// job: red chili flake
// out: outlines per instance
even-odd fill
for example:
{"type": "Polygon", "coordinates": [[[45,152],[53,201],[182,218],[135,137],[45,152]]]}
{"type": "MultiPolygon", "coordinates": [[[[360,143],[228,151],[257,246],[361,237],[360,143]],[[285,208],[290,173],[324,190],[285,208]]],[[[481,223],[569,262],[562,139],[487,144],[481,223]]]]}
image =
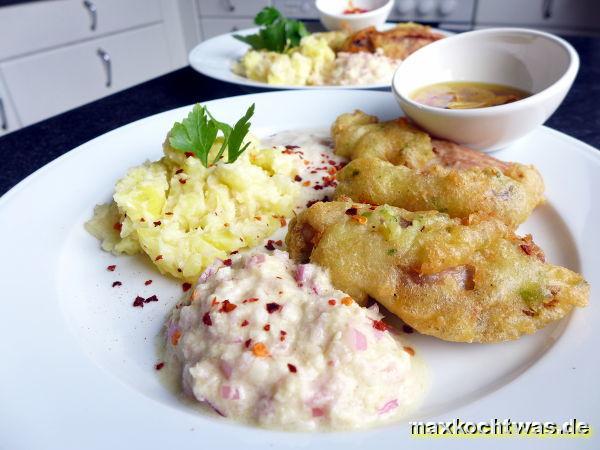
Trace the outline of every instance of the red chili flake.
{"type": "Polygon", "coordinates": [[[206,326],[212,326],[212,321],[209,312],[206,312],[203,316],[202,320],[203,322],[206,326]]]}
{"type": "Polygon", "coordinates": [[[348,208],[345,212],[346,215],[354,216],[357,215],[358,212],[356,207],[350,207],[352,208],[348,208]]]}
{"type": "Polygon", "coordinates": [[[311,170],[310,173],[312,174],[316,174],[317,172],[317,170],[311,170]]]}
{"type": "Polygon", "coordinates": [[[291,364],[288,363],[287,366],[290,372],[292,373],[296,373],[297,371],[297,369],[295,365],[291,364]]]}
{"type": "Polygon", "coordinates": [[[295,181],[297,182],[301,182],[302,180],[302,178],[298,175],[297,174],[294,178],[295,181]]]}
{"type": "Polygon", "coordinates": [[[177,346],[182,334],[180,330],[176,330],[171,337],[171,344],[175,346],[177,346]]]}
{"type": "Polygon", "coordinates": [[[226,313],[228,313],[232,311],[237,308],[237,305],[236,305],[232,303],[227,300],[224,300],[220,309],[219,312],[226,313]]]}
{"type": "Polygon", "coordinates": [[[243,303],[251,303],[256,302],[260,299],[256,298],[250,298],[243,300],[242,304],[243,303]]]}
{"type": "Polygon", "coordinates": [[[133,304],[134,307],[142,307],[143,309],[145,299],[143,297],[139,296],[137,296],[134,301],[133,304]]]}
{"type": "Polygon", "coordinates": [[[113,272],[114,272],[117,266],[115,265],[109,265],[108,267],[107,265],[107,270],[113,272]]]}
{"type": "Polygon", "coordinates": [[[193,157],[194,155],[194,153],[192,152],[186,152],[184,153],[186,157],[193,157]]]}
{"type": "Polygon", "coordinates": [[[415,352],[413,348],[408,346],[404,346],[403,348],[409,355],[414,356],[415,354],[415,352]]]}
{"type": "Polygon", "coordinates": [[[313,189],[316,190],[322,190],[323,188],[324,187],[320,185],[317,185],[313,186],[313,189]]]}
{"type": "Polygon", "coordinates": [[[414,329],[408,325],[404,324],[402,327],[403,332],[410,334],[414,332],[414,329]]]}
{"type": "Polygon", "coordinates": [[[155,259],[155,261],[158,261],[163,259],[163,256],[162,255],[158,255],[155,259]]]}
{"type": "Polygon", "coordinates": [[[161,225],[161,221],[157,221],[153,222],[153,225],[156,227],[161,225]]]}
{"type": "Polygon", "coordinates": [[[185,171],[182,169],[178,169],[175,173],[175,174],[179,174],[185,171]]]}
{"type": "Polygon", "coordinates": [[[294,145],[285,145],[285,148],[289,150],[291,150],[296,149],[301,147],[294,145]]]}
{"type": "Polygon", "coordinates": [[[223,259],[223,264],[228,267],[232,265],[232,260],[230,259],[225,259],[224,261],[223,259]]]}
{"type": "Polygon", "coordinates": [[[186,184],[186,181],[188,180],[184,179],[179,179],[178,181],[182,184],[186,184]]]}
{"type": "Polygon", "coordinates": [[[249,339],[245,341],[244,344],[245,347],[248,348],[250,347],[252,340],[253,339],[249,339]]]}
{"type": "Polygon", "coordinates": [[[148,286],[148,285],[152,284],[153,281],[151,280],[146,280],[144,283],[144,285],[148,286]]]}
{"type": "Polygon", "coordinates": [[[116,281],[112,283],[112,287],[114,287],[121,286],[122,284],[122,282],[118,281],[116,281]]]}
{"type": "Polygon", "coordinates": [[[386,324],[381,320],[373,320],[373,328],[374,328],[380,331],[386,331],[388,328],[386,324]]]}
{"type": "Polygon", "coordinates": [[[219,300],[218,302],[216,297],[214,297],[211,303],[211,306],[214,306],[220,303],[219,300]]]}
{"type": "Polygon", "coordinates": [[[164,367],[165,363],[164,362],[160,362],[156,364],[155,365],[155,370],[159,371],[160,370],[164,367]]]}
{"type": "Polygon", "coordinates": [[[182,284],[182,288],[183,292],[187,292],[192,287],[191,283],[186,282],[182,284]]]}
{"type": "Polygon", "coordinates": [[[274,241],[272,240],[268,240],[267,244],[265,246],[266,249],[271,251],[275,250],[274,243],[274,241]]]}
{"type": "Polygon", "coordinates": [[[266,331],[270,331],[270,324],[265,324],[263,328],[266,331]]]}
{"type": "Polygon", "coordinates": [[[280,330],[280,340],[281,342],[285,341],[287,332],[283,330],[280,330]]]}
{"type": "Polygon", "coordinates": [[[144,300],[144,303],[154,302],[158,302],[158,297],[156,295],[152,295],[144,300]]]}
{"type": "Polygon", "coordinates": [[[328,304],[332,306],[335,306],[336,302],[336,300],[334,299],[330,299],[329,301],[328,299],[328,304]]]}
{"type": "Polygon", "coordinates": [[[282,309],[282,307],[280,304],[273,302],[266,304],[266,310],[267,310],[269,314],[271,314],[278,311],[282,309]]]}
{"type": "Polygon", "coordinates": [[[312,201],[308,201],[306,205],[306,208],[309,208],[316,203],[320,201],[318,200],[310,200],[312,201]]]}
{"type": "Polygon", "coordinates": [[[122,228],[122,224],[118,222],[113,225],[113,229],[119,232],[121,232],[122,228]]]}
{"type": "Polygon", "coordinates": [[[240,326],[243,327],[247,326],[249,324],[248,320],[243,320],[240,326]]]}

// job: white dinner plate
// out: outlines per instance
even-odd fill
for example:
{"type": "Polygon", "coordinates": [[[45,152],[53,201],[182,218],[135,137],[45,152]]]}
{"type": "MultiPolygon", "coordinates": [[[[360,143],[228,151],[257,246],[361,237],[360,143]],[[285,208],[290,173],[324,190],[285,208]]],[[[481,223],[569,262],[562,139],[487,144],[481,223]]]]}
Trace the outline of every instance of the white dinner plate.
{"type": "MultiPolygon", "coordinates": [[[[286,433],[254,428],[199,412],[180,402],[160,381],[155,370],[155,339],[166,315],[181,296],[181,283],[160,275],[143,257],[114,256],[100,250],[98,241],[83,230],[83,223],[91,217],[94,205],[109,200],[116,180],[130,167],[161,156],[161,143],[174,122],[184,117],[191,107],[182,107],[126,125],[78,147],[33,174],[0,199],[0,347],[0,448],[13,450],[94,449],[188,449],[217,448],[243,450],[279,448],[358,449],[445,448],[510,448],[526,443],[528,448],[599,448],[598,438],[568,439],[429,439],[410,437],[408,421],[366,431],[321,433],[286,433]],[[131,306],[134,296],[158,295],[159,301],[138,309],[131,306]],[[124,284],[118,289],[110,287],[116,279],[124,284]],[[113,273],[105,269],[111,264],[118,265],[113,273]]],[[[595,330],[600,320],[597,298],[591,298],[591,305],[531,336],[503,344],[456,344],[414,334],[408,338],[429,368],[432,384],[416,417],[422,420],[478,420],[503,419],[560,422],[575,418],[597,426],[600,422],[599,358],[600,334],[595,330]]],[[[600,238],[596,227],[600,220],[600,204],[593,196],[600,191],[600,155],[595,149],[544,126],[496,156],[500,158],[535,164],[545,177],[547,200],[518,231],[533,234],[550,261],[583,273],[594,289],[600,282],[600,238]]],[[[284,91],[214,100],[204,104],[221,120],[232,123],[255,101],[257,110],[251,124],[253,132],[261,137],[287,129],[327,129],[338,115],[358,108],[387,120],[401,113],[390,93],[358,91],[284,91]]]]}
{"type": "MultiPolygon", "coordinates": [[[[193,69],[205,75],[223,81],[236,84],[266,89],[383,89],[390,88],[391,82],[385,83],[358,85],[348,85],[344,86],[336,85],[314,86],[282,85],[274,85],[249,79],[236,74],[232,70],[233,65],[250,49],[248,45],[234,38],[235,34],[244,35],[257,33],[259,27],[237,31],[217,36],[202,42],[193,49],[188,56],[188,60],[193,69]]],[[[384,30],[391,28],[397,24],[386,23],[380,28],[384,30]]],[[[454,33],[437,29],[432,29],[440,34],[449,35],[454,33]]]]}

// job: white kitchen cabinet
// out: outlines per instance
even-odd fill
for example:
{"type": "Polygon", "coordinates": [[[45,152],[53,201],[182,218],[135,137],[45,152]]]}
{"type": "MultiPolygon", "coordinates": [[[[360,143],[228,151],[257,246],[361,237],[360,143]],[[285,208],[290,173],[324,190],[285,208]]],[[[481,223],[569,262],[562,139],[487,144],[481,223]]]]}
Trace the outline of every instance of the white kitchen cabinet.
{"type": "Polygon", "coordinates": [[[204,39],[208,39],[215,36],[230,32],[234,32],[239,30],[256,27],[252,19],[248,18],[202,18],[200,22],[204,39]]]}
{"type": "Polygon", "coordinates": [[[36,2],[26,4],[0,8],[0,33],[3,43],[0,47],[0,60],[62,45],[76,41],[93,38],[111,33],[161,21],[161,10],[159,0],[56,0],[36,2]]]}
{"type": "Polygon", "coordinates": [[[11,132],[20,127],[20,123],[13,107],[6,88],[0,76],[0,136],[7,133],[11,132]]]}
{"type": "Polygon", "coordinates": [[[170,67],[169,53],[165,37],[166,30],[162,24],[157,24],[127,32],[120,33],[102,38],[8,61],[0,65],[1,70],[23,126],[27,125],[136,84],[142,80],[152,78],[168,71],[170,67]]]}
{"type": "Polygon", "coordinates": [[[209,16],[231,17],[238,16],[254,17],[258,11],[270,4],[270,0],[198,0],[199,11],[202,17],[209,16]]]}
{"type": "Polygon", "coordinates": [[[582,29],[588,28],[597,29],[600,18],[600,1],[596,0],[499,0],[479,0],[475,20],[476,25],[499,25],[522,26],[531,26],[557,28],[582,29]]]}

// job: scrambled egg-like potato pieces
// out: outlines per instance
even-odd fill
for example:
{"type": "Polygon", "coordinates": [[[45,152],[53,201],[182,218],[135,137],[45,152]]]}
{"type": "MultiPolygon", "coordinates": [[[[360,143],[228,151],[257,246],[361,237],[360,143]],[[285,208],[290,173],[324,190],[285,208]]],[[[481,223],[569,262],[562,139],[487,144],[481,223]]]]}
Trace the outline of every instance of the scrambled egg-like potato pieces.
{"type": "MultiPolygon", "coordinates": [[[[291,215],[301,189],[292,181],[297,172],[299,162],[295,156],[283,153],[279,148],[261,149],[257,140],[246,136],[249,147],[234,163],[204,167],[199,159],[171,148],[167,139],[163,145],[164,158],[132,168],[116,185],[112,203],[96,206],[93,219],[86,223],[86,229],[102,241],[102,249],[118,254],[145,253],[160,271],[181,279],[194,281],[215,258],[226,258],[229,253],[244,247],[253,247],[286,223],[284,218],[291,215]]],[[[217,152],[222,141],[219,137],[211,150],[212,155],[217,152]]]]}
{"type": "Polygon", "coordinates": [[[336,56],[334,49],[340,45],[340,40],[345,39],[346,34],[342,32],[330,32],[328,33],[316,33],[302,38],[300,46],[292,49],[286,53],[282,53],[260,50],[249,50],[234,67],[234,71],[238,74],[254,80],[276,85],[306,85],[323,84],[323,80],[331,70],[336,56]]]}
{"type": "Polygon", "coordinates": [[[525,221],[536,206],[543,202],[544,183],[539,172],[532,166],[515,163],[505,163],[485,154],[445,141],[431,139],[428,134],[410,124],[404,118],[383,122],[360,111],[339,116],[331,128],[336,153],[352,160],[338,175],[337,197],[346,196],[361,202],[375,204],[389,204],[413,211],[434,210],[447,213],[452,217],[467,218],[470,214],[479,213],[493,216],[514,227],[525,221]]]}
{"type": "Polygon", "coordinates": [[[575,306],[586,306],[590,288],[582,276],[567,269],[546,263],[542,251],[532,241],[530,236],[518,237],[502,222],[472,214],[465,222],[437,212],[410,212],[396,207],[355,204],[346,200],[327,203],[318,203],[305,210],[291,222],[286,241],[291,256],[296,260],[315,263],[327,269],[336,288],[345,291],[363,305],[369,297],[375,299],[417,331],[446,340],[462,342],[498,342],[516,339],[525,334],[529,334],[565,316],[575,306]]]}

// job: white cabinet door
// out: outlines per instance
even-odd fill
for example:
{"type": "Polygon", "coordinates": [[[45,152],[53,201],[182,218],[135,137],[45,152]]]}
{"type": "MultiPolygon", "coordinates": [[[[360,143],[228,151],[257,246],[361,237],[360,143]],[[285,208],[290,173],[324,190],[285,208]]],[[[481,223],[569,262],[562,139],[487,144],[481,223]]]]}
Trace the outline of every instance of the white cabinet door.
{"type": "Polygon", "coordinates": [[[154,23],[161,21],[161,12],[159,0],[52,0],[0,8],[0,60],[85,39],[91,38],[137,26],[154,23]]]}
{"type": "Polygon", "coordinates": [[[554,27],[577,28],[591,28],[598,29],[600,22],[600,1],[594,0],[479,0],[475,19],[476,25],[495,24],[500,24],[524,26],[528,25],[554,27]]]}
{"type": "Polygon", "coordinates": [[[20,124],[7,93],[7,91],[0,76],[0,136],[20,128],[20,124]]]}
{"type": "Polygon", "coordinates": [[[92,41],[13,60],[4,63],[0,67],[23,125],[27,125],[157,76],[172,69],[167,46],[164,26],[159,24],[102,38],[92,41]],[[105,54],[107,61],[101,59],[105,54]]]}
{"type": "Polygon", "coordinates": [[[202,34],[204,39],[208,39],[215,36],[248,28],[256,27],[251,18],[233,18],[229,19],[203,18],[201,21],[202,34]]]}
{"type": "Polygon", "coordinates": [[[269,0],[198,0],[199,9],[202,17],[209,16],[240,16],[253,17],[263,8],[269,5],[269,0]]]}

